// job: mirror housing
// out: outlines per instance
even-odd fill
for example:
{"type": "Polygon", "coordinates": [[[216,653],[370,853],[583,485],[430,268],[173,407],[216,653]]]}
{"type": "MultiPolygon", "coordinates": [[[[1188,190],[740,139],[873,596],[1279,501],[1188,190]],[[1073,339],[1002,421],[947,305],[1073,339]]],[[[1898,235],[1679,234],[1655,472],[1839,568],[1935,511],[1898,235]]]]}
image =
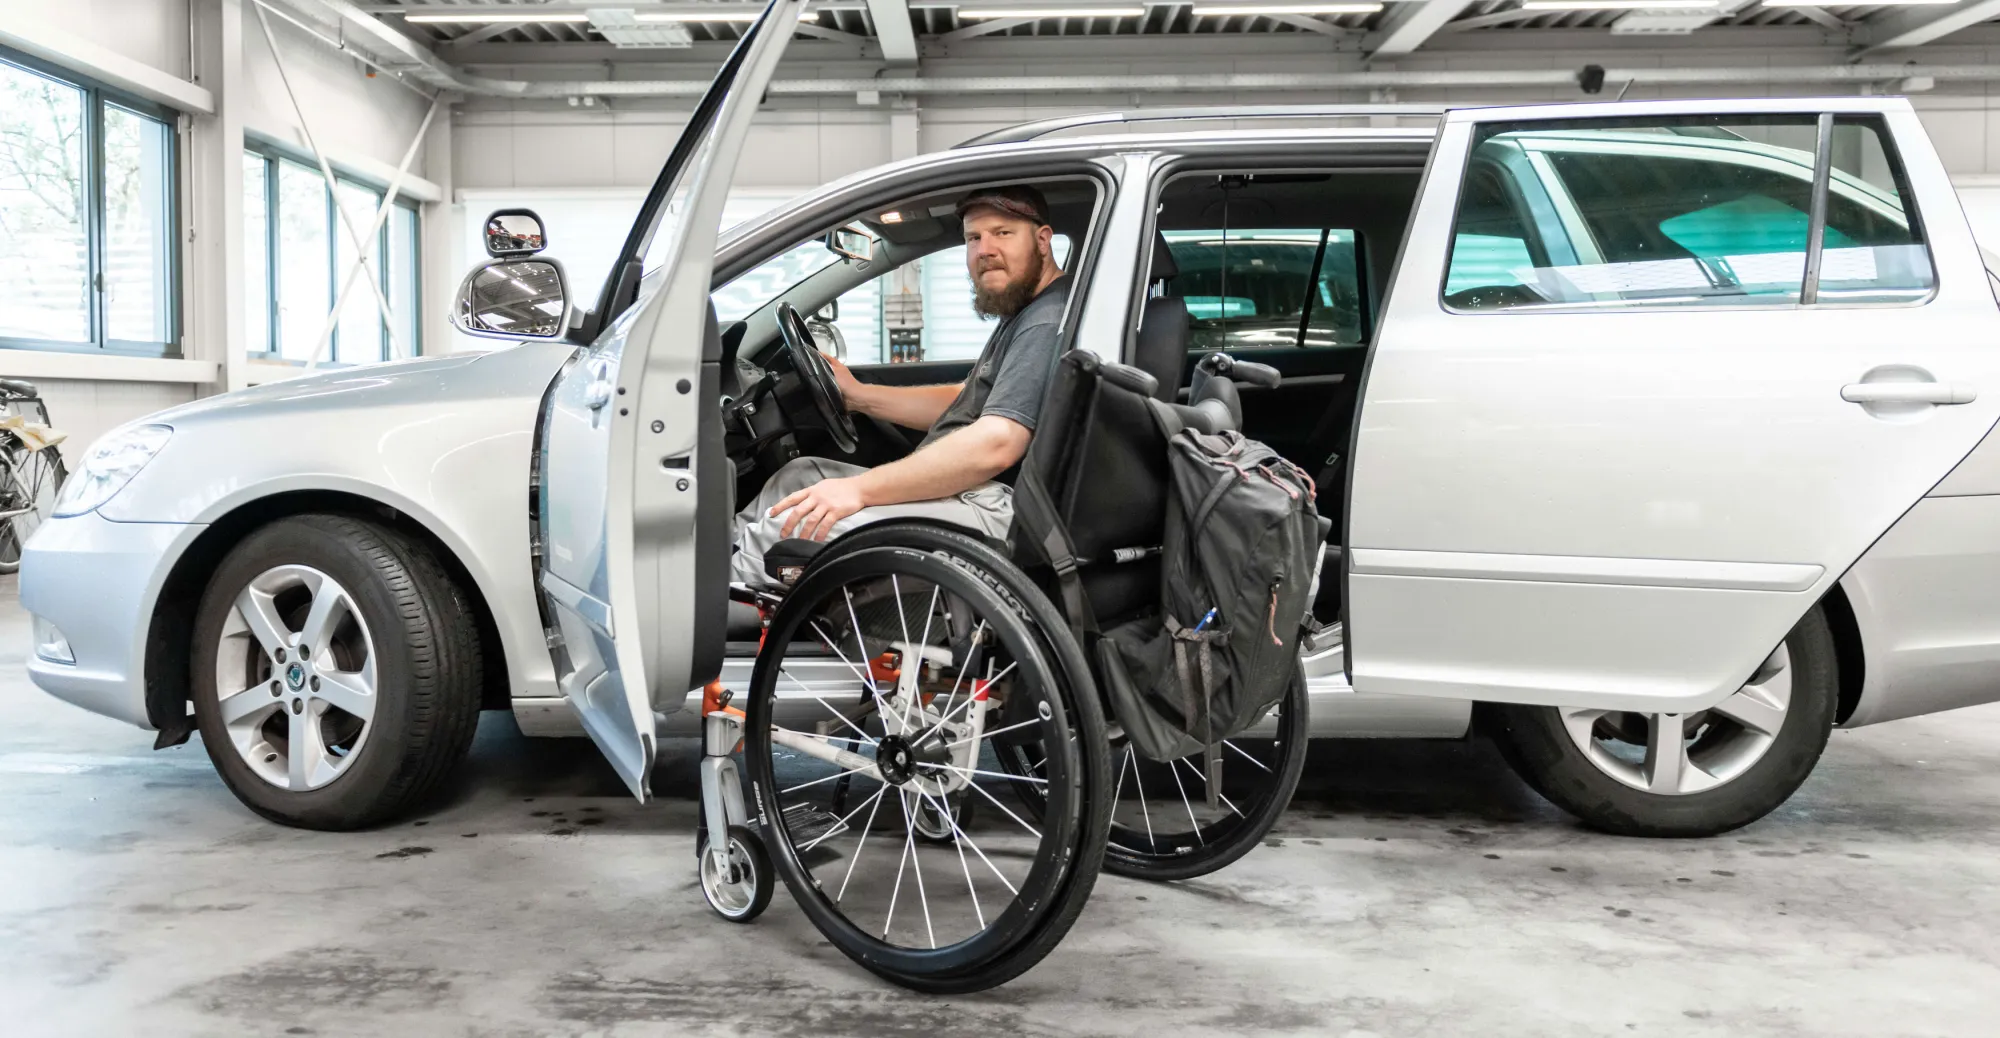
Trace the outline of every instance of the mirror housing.
{"type": "Polygon", "coordinates": [[[547,245],[543,224],[538,215],[528,209],[502,209],[489,214],[483,234],[484,245],[489,256],[499,259],[531,256],[546,249],[547,245]]]}
{"type": "Polygon", "coordinates": [[[525,339],[551,340],[565,337],[572,315],[563,268],[551,258],[495,259],[477,265],[462,282],[453,307],[452,321],[461,331],[476,336],[514,341],[525,339]]]}
{"type": "Polygon", "coordinates": [[[873,260],[876,239],[864,231],[851,227],[841,227],[829,232],[825,239],[826,247],[833,253],[845,259],[864,262],[873,260]]]}

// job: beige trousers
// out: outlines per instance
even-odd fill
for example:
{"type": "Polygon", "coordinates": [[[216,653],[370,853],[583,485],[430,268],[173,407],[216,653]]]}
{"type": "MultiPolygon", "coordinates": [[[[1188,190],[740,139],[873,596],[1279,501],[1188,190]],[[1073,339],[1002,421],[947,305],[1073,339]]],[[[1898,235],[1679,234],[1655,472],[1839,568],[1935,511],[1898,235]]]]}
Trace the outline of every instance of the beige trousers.
{"type": "MultiPolygon", "coordinates": [[[[786,517],[767,514],[781,500],[824,479],[853,476],[867,470],[860,466],[813,457],[800,457],[787,464],[771,477],[756,499],[738,514],[739,531],[732,563],[732,581],[766,589],[779,586],[764,570],[764,554],[784,537],[780,530],[786,517]]],[[[949,523],[992,538],[1005,538],[1013,515],[1011,487],[988,481],[952,497],[865,508],[833,525],[833,537],[869,523],[895,519],[927,519],[949,523]]]]}

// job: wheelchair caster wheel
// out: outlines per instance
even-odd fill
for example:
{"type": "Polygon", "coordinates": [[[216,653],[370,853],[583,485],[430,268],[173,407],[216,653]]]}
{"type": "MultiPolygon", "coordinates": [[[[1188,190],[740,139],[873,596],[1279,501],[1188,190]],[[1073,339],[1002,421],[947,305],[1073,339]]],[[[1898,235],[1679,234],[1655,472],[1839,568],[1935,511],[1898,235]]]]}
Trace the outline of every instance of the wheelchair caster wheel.
{"type": "Polygon", "coordinates": [[[748,923],[762,913],[771,900],[774,883],[769,857],[760,837],[746,826],[732,824],[727,831],[727,847],[710,854],[706,832],[700,835],[697,851],[701,889],[708,904],[721,917],[731,922],[748,923]]]}

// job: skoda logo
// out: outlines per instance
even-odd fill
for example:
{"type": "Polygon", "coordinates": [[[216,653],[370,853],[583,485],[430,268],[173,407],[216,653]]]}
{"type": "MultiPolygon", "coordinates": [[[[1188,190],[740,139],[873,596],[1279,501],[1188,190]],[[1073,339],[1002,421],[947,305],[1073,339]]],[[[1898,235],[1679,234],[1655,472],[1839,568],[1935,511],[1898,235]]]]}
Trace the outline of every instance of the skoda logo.
{"type": "Polygon", "coordinates": [[[304,667],[295,661],[286,669],[286,681],[291,690],[298,691],[303,687],[306,677],[304,667]]]}

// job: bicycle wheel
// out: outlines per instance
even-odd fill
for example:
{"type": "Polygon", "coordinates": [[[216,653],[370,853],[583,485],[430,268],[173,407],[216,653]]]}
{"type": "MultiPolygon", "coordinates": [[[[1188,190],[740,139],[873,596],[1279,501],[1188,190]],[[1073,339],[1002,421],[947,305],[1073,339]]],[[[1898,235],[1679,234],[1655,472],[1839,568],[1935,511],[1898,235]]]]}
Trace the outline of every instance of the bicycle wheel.
{"type": "Polygon", "coordinates": [[[23,548],[34,531],[51,513],[65,475],[61,459],[53,447],[31,452],[18,440],[8,435],[0,444],[0,514],[15,513],[0,521],[0,575],[18,571],[23,548]]]}
{"type": "Polygon", "coordinates": [[[1019,572],[1003,575],[947,551],[879,546],[818,559],[771,620],[752,678],[744,750],[760,826],[767,835],[777,870],[810,920],[846,955],[885,979],[926,992],[955,993],[993,988],[1030,968],[1058,944],[1088,897],[1103,851],[1108,761],[1098,705],[1066,679],[1029,605],[1007,588],[1019,572]],[[1013,776],[999,769],[992,748],[1001,743],[1029,746],[1047,759],[1038,777],[1013,776]],[[1036,784],[1045,808],[1032,823],[1003,799],[1005,785],[1036,784]],[[961,795],[983,809],[973,816],[948,806],[961,795]],[[943,822],[952,838],[926,839],[943,822]]]}
{"type": "MultiPolygon", "coordinates": [[[[1222,741],[1219,755],[1221,782],[1210,804],[1207,754],[1200,753],[1163,763],[1142,758],[1122,735],[1112,739],[1114,813],[1104,867],[1116,875],[1159,881],[1183,880],[1213,873],[1243,857],[1267,835],[1288,805],[1301,774],[1308,745],[1307,687],[1301,668],[1266,721],[1247,734],[1222,741]]],[[[1011,774],[1033,776],[1041,761],[1013,747],[1001,747],[1000,765],[1011,774]]],[[[1028,812],[1040,810],[1029,785],[1028,812]]]]}

